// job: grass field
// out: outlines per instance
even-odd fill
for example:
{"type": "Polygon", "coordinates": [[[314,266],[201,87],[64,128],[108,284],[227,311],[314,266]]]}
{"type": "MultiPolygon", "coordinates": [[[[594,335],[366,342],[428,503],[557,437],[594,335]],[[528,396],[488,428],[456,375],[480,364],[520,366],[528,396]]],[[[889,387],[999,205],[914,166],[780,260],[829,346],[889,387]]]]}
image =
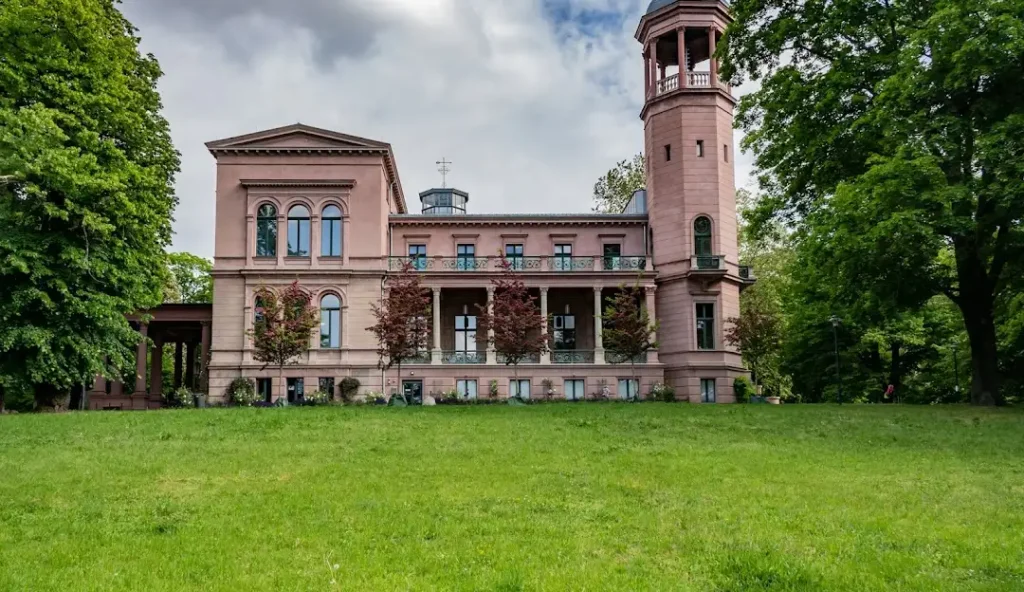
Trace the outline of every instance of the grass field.
{"type": "Polygon", "coordinates": [[[704,406],[652,404],[563,404],[525,407],[248,409],[18,416],[0,417],[0,590],[702,590],[1024,590],[1024,412],[959,408],[704,406]]]}

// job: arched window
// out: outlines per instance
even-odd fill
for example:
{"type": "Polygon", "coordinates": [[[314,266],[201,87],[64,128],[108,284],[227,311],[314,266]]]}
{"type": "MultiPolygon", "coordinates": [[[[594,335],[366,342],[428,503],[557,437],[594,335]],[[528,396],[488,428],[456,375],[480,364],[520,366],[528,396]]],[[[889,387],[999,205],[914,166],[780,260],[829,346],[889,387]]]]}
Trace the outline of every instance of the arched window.
{"type": "Polygon", "coordinates": [[[258,209],[256,235],[256,257],[276,257],[277,241],[278,232],[277,223],[277,210],[272,204],[264,204],[258,209]]]}
{"type": "Polygon", "coordinates": [[[288,210],[288,256],[293,257],[310,257],[310,212],[305,206],[297,205],[288,210]]]}
{"type": "Polygon", "coordinates": [[[340,301],[337,296],[328,294],[321,299],[321,348],[335,349],[340,348],[341,340],[340,301]]]}
{"type": "Polygon", "coordinates": [[[256,296],[254,303],[254,323],[260,323],[264,318],[264,303],[262,297],[256,296]]]}
{"type": "Polygon", "coordinates": [[[700,216],[694,222],[694,254],[697,256],[712,256],[712,227],[711,220],[705,216],[700,216]]]}
{"type": "Polygon", "coordinates": [[[342,212],[337,206],[331,205],[323,209],[322,216],[321,245],[321,256],[326,257],[340,257],[342,254],[342,212]]]}

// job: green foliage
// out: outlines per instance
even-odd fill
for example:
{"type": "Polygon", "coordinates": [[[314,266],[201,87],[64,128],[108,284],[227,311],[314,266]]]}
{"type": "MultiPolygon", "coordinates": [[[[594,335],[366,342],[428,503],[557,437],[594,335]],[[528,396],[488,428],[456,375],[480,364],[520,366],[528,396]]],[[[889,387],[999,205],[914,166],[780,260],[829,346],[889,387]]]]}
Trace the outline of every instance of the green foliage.
{"type": "Polygon", "coordinates": [[[182,386],[177,389],[169,392],[165,392],[163,396],[164,400],[164,406],[171,408],[177,408],[186,409],[196,407],[195,395],[186,386],[182,386]]]}
{"type": "Polygon", "coordinates": [[[297,281],[286,287],[278,290],[263,287],[257,290],[257,299],[263,304],[249,334],[253,341],[254,349],[253,360],[277,367],[279,371],[309,349],[309,345],[313,330],[319,325],[319,312],[312,304],[310,295],[299,287],[297,281]]]}
{"type": "Polygon", "coordinates": [[[348,402],[352,400],[356,396],[361,385],[359,379],[352,377],[343,377],[339,385],[340,395],[343,401],[348,402]]]}
{"type": "Polygon", "coordinates": [[[213,296],[212,265],[209,260],[189,253],[182,252],[180,253],[168,253],[167,258],[171,282],[169,289],[171,297],[167,302],[184,303],[192,304],[197,303],[212,303],[213,296]]]}
{"type": "Polygon", "coordinates": [[[1005,301],[1009,268],[1024,257],[1024,139],[1024,106],[1019,99],[1019,81],[1024,78],[1022,0],[930,0],[926,2],[854,2],[821,4],[810,0],[737,0],[732,4],[735,16],[722,47],[723,74],[737,84],[745,77],[760,83],[760,89],[742,98],[737,121],[747,132],[744,146],[754,152],[764,195],[750,222],[759,234],[784,219],[795,225],[797,241],[815,253],[803,261],[818,268],[819,280],[846,294],[830,304],[845,305],[859,338],[868,326],[901,335],[926,304],[943,294],[957,305],[969,338],[973,367],[971,401],[980,405],[999,401],[998,369],[1007,365],[997,335],[996,303],[1005,301]]]}
{"type": "Polygon", "coordinates": [[[227,390],[228,397],[232,404],[247,407],[252,406],[260,399],[257,395],[255,381],[249,378],[239,377],[232,381],[227,390]]]}
{"type": "Polygon", "coordinates": [[[632,160],[622,160],[612,169],[598,180],[594,187],[593,194],[594,205],[593,210],[596,212],[621,214],[636,191],[645,187],[646,183],[646,173],[644,155],[641,153],[634,156],[632,160]]]}
{"type": "Polygon", "coordinates": [[[621,360],[629,361],[634,377],[636,372],[635,364],[648,351],[658,347],[654,337],[658,325],[651,321],[648,311],[640,303],[644,299],[645,291],[638,283],[633,286],[621,285],[611,301],[607,303],[602,314],[603,330],[602,336],[606,353],[621,360]]]}
{"type": "Polygon", "coordinates": [[[135,30],[109,0],[6,0],[0,4],[0,181],[0,330],[0,381],[55,393],[91,381],[97,373],[113,378],[133,372],[135,347],[139,337],[124,316],[160,304],[165,281],[164,249],[170,242],[172,212],[176,204],[172,183],[180,163],[163,116],[156,84],[161,72],[154,57],[140,55],[135,30]]]}
{"type": "Polygon", "coordinates": [[[734,379],[733,388],[735,397],[737,403],[748,403],[755,392],[754,388],[749,379],[743,376],[741,376],[734,379]]]}
{"type": "Polygon", "coordinates": [[[670,402],[674,402],[676,399],[676,394],[674,388],[659,382],[654,384],[648,397],[648,399],[655,401],[670,402]]]}

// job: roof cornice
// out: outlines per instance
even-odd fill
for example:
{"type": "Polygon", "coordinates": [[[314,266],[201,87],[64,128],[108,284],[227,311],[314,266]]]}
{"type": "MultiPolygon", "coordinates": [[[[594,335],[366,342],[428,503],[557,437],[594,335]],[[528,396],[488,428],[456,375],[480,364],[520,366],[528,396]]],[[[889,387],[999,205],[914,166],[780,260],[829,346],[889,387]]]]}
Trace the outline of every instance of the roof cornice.
{"type": "Polygon", "coordinates": [[[423,215],[391,215],[388,222],[393,225],[412,226],[503,226],[507,227],[532,226],[624,226],[645,225],[649,218],[645,215],[565,214],[503,214],[501,215],[465,215],[445,216],[423,215]]]}
{"type": "Polygon", "coordinates": [[[295,187],[353,188],[357,181],[349,179],[328,180],[322,179],[241,179],[240,184],[245,187],[263,187],[272,188],[295,187]]]}

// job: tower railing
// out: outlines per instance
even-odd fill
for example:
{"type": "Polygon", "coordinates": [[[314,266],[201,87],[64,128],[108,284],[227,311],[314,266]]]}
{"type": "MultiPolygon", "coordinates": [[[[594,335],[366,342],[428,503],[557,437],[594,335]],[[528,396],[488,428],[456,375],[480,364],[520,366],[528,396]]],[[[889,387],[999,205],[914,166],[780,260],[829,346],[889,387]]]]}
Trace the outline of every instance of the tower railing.
{"type": "MultiPolygon", "coordinates": [[[[686,88],[712,88],[711,72],[702,72],[688,71],[686,74],[686,88]]],[[[656,92],[659,96],[680,89],[680,76],[676,74],[657,81],[656,88],[656,92]]]]}

